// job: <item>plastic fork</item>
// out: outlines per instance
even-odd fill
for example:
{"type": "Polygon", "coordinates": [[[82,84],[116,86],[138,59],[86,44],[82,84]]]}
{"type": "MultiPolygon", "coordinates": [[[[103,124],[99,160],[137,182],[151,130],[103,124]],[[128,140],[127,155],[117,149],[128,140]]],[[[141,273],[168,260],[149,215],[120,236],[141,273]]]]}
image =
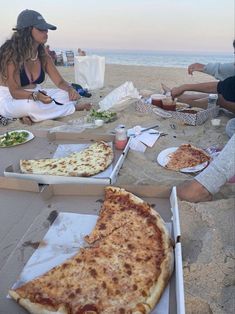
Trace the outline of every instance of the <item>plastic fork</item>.
{"type": "MultiPolygon", "coordinates": [[[[52,101],[54,101],[56,105],[64,105],[64,104],[59,102],[54,99],[55,98],[50,97],[52,101]]],[[[42,95],[49,96],[44,92],[39,90],[39,93],[44,94],[42,95]]]]}

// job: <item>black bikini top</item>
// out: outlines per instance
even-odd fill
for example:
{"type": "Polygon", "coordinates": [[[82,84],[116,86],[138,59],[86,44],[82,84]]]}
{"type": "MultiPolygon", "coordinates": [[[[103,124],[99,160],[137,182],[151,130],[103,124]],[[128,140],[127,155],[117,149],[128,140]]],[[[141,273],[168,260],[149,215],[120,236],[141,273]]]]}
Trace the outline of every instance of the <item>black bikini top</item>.
{"type": "Polygon", "coordinates": [[[33,81],[31,77],[30,79],[30,75],[25,67],[25,65],[20,71],[20,78],[21,86],[26,86],[32,84],[39,84],[43,82],[45,78],[45,73],[41,66],[40,67],[40,71],[39,75],[37,79],[33,81]]]}

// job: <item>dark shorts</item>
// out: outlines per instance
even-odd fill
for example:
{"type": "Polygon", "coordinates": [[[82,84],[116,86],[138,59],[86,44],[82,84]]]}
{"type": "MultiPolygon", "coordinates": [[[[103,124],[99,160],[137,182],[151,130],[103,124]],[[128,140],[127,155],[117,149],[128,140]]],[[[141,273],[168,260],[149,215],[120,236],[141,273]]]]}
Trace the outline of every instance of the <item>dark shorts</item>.
{"type": "Polygon", "coordinates": [[[219,82],[217,86],[217,90],[218,94],[221,94],[224,98],[226,100],[231,102],[235,102],[235,75],[224,80],[219,82]]]}

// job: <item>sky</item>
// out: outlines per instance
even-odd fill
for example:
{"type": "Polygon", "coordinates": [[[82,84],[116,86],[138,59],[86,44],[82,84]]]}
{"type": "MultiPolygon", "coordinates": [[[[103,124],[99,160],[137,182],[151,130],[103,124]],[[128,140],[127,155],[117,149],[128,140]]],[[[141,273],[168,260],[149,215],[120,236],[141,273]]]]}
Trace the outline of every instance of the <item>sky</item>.
{"type": "Polygon", "coordinates": [[[52,49],[64,48],[69,49],[106,49],[137,50],[214,52],[224,52],[233,53],[232,42],[235,37],[234,6],[235,0],[81,0],[42,0],[36,1],[20,0],[13,0],[7,1],[1,0],[0,27],[0,44],[12,36],[12,29],[16,24],[18,14],[25,9],[32,9],[41,13],[47,22],[57,26],[57,31],[49,31],[48,43],[52,49]]]}

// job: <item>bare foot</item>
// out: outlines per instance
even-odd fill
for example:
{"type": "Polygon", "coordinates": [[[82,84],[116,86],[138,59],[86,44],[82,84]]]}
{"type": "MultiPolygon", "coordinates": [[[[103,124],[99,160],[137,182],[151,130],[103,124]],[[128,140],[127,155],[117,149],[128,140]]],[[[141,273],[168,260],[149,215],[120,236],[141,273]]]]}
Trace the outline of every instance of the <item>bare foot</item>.
{"type": "Polygon", "coordinates": [[[186,181],[177,186],[177,194],[179,198],[179,199],[195,203],[203,201],[210,201],[212,200],[212,196],[206,188],[197,181],[195,180],[191,180],[193,181],[186,181]]]}
{"type": "Polygon", "coordinates": [[[33,123],[33,121],[29,118],[31,117],[26,116],[21,118],[20,117],[20,121],[24,124],[28,125],[32,125],[33,123]]]}
{"type": "Polygon", "coordinates": [[[91,103],[86,103],[82,104],[76,104],[75,106],[75,110],[78,111],[86,110],[89,111],[91,109],[92,105],[91,103]]]}

